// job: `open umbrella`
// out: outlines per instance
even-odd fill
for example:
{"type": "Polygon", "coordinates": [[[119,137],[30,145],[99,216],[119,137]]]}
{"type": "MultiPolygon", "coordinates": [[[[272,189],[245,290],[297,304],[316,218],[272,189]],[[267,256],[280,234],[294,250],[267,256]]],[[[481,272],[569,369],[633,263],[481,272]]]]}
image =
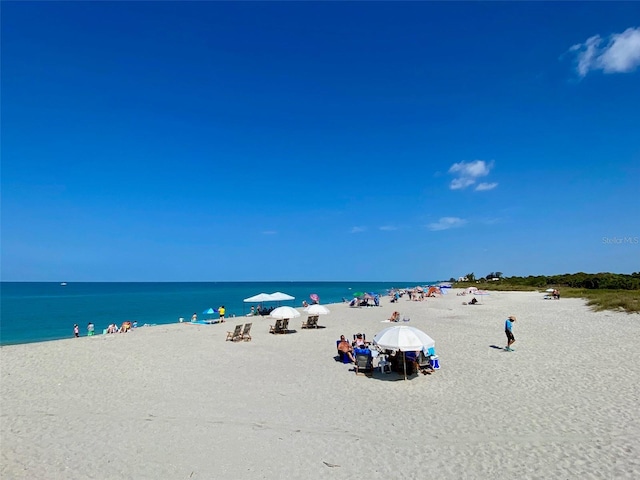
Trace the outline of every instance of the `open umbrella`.
{"type": "Polygon", "coordinates": [[[287,306],[281,306],[271,311],[270,316],[277,319],[287,319],[296,318],[300,316],[300,312],[294,308],[287,306]]]}
{"type": "Polygon", "coordinates": [[[310,298],[313,302],[318,303],[319,303],[320,300],[318,295],[314,293],[312,293],[311,295],[310,293],[310,298]]]}
{"type": "Polygon", "coordinates": [[[488,296],[489,294],[489,292],[480,290],[476,290],[478,291],[473,292],[474,297],[476,295],[481,297],[482,298],[484,296],[488,296]]]}
{"type": "Polygon", "coordinates": [[[322,305],[318,304],[313,304],[304,309],[304,311],[308,313],[310,315],[325,315],[330,313],[329,309],[326,307],[322,305]]]}
{"type": "MultiPolygon", "coordinates": [[[[435,341],[424,332],[414,327],[401,325],[386,328],[374,336],[373,343],[384,349],[398,350],[404,353],[407,351],[417,351],[435,347],[435,341]]],[[[406,381],[406,362],[404,362],[405,370],[404,374],[406,381]]]]}

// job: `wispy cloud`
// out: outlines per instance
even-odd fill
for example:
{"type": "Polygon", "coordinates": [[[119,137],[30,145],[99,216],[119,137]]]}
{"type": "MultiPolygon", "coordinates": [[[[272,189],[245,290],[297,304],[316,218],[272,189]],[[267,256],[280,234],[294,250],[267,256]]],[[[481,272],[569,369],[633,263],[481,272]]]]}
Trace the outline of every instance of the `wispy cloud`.
{"type": "Polygon", "coordinates": [[[460,227],[467,223],[467,221],[463,219],[456,217],[441,217],[437,222],[427,225],[427,228],[432,231],[439,231],[454,228],[460,227]]]}
{"type": "Polygon", "coordinates": [[[380,225],[379,230],[384,231],[393,231],[397,230],[397,227],[393,226],[381,226],[380,225]]]}
{"type": "Polygon", "coordinates": [[[626,29],[623,33],[615,33],[604,39],[599,35],[592,36],[584,42],[572,46],[568,52],[575,53],[577,63],[576,70],[580,77],[585,77],[590,71],[601,70],[605,73],[622,73],[634,71],[640,64],[640,27],[626,29]]]}
{"type": "MultiPolygon", "coordinates": [[[[456,177],[450,182],[450,189],[455,190],[464,189],[476,183],[478,178],[486,176],[489,174],[494,165],[494,161],[488,162],[488,163],[482,160],[477,160],[472,162],[464,162],[454,163],[449,169],[449,173],[456,177]]],[[[496,183],[481,183],[476,188],[477,191],[490,190],[494,188],[499,184],[496,183]]]]}
{"type": "Polygon", "coordinates": [[[481,182],[483,183],[478,184],[475,189],[477,191],[484,191],[491,190],[497,187],[498,183],[489,183],[481,182]]]}
{"type": "Polygon", "coordinates": [[[366,229],[366,227],[355,226],[351,228],[351,233],[360,233],[365,231],[366,229]]]}

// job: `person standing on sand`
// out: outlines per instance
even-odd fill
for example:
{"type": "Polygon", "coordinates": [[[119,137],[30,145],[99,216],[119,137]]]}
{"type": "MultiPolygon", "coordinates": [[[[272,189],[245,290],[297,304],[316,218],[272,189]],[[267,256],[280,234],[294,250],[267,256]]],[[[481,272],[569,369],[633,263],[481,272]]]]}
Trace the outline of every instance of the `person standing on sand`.
{"type": "Polygon", "coordinates": [[[225,314],[225,308],[223,304],[222,306],[220,306],[218,310],[219,314],[219,318],[220,322],[224,322],[225,314]]]}
{"type": "Polygon", "coordinates": [[[513,324],[516,320],[516,316],[509,316],[505,323],[505,332],[507,339],[507,346],[505,347],[505,351],[513,351],[511,345],[515,342],[515,338],[513,334],[512,327],[513,329],[513,324]]]}
{"type": "Polygon", "coordinates": [[[74,334],[74,335],[76,338],[79,337],[79,326],[76,324],[74,324],[74,330],[73,328],[74,334]]]}

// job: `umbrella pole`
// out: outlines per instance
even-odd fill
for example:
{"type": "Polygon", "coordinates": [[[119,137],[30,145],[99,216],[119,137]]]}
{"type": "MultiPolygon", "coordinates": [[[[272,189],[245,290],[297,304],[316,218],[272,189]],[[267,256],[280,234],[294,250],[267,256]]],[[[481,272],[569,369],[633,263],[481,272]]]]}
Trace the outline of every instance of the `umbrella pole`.
{"type": "Polygon", "coordinates": [[[403,355],[404,373],[404,380],[408,379],[407,378],[406,363],[406,354],[403,350],[403,355]]]}

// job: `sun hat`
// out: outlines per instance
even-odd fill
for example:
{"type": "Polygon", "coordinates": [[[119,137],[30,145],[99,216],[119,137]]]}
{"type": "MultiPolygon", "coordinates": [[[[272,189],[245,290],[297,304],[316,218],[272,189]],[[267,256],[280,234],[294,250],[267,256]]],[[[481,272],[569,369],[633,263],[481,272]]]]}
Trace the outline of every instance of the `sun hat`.
{"type": "Polygon", "coordinates": [[[515,322],[516,318],[516,317],[512,315],[512,316],[507,317],[511,320],[514,320],[515,322]]]}

